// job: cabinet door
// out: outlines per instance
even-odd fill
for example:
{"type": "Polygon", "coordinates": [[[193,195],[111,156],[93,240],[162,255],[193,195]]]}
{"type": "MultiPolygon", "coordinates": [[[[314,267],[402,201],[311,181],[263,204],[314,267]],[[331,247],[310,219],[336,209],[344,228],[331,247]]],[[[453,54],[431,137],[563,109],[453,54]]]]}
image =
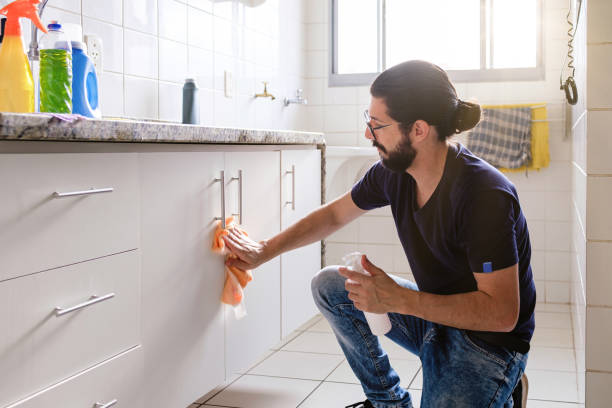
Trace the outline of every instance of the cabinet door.
{"type": "Polygon", "coordinates": [[[223,309],[220,300],[224,278],[223,258],[211,252],[212,236],[215,226],[214,217],[221,215],[221,183],[215,182],[224,166],[223,153],[195,152],[162,153],[140,153],[142,220],[142,282],[143,350],[145,354],[145,386],[143,390],[147,407],[185,407],[224,381],[224,334],[223,309]]]}
{"type": "MultiPolygon", "coordinates": [[[[311,294],[311,279],[321,268],[321,250],[320,241],[312,244],[286,253],[281,256],[282,331],[283,338],[318,313],[311,294]]],[[[321,205],[321,158],[319,150],[288,150],[281,152],[282,160],[281,172],[282,176],[282,230],[287,228],[321,205]]]]}
{"type": "MultiPolygon", "coordinates": [[[[280,340],[280,259],[276,258],[253,270],[253,279],[245,289],[244,298],[247,315],[241,319],[236,319],[231,306],[226,306],[226,359],[228,378],[234,373],[242,372],[255,362],[265,351],[277,344],[280,340]]],[[[280,231],[280,152],[234,152],[225,154],[227,182],[226,188],[227,206],[227,214],[237,214],[242,206],[242,225],[251,238],[258,241],[272,237],[280,231]],[[240,181],[231,179],[238,176],[242,170],[242,195],[239,194],[240,181]]]]}

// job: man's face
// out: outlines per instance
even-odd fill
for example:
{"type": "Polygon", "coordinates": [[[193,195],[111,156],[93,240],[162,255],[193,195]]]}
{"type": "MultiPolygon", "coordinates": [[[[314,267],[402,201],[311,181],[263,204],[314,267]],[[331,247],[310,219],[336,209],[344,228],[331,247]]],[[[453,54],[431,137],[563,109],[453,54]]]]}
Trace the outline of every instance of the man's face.
{"type": "Polygon", "coordinates": [[[404,134],[400,127],[400,123],[395,121],[388,116],[386,105],[382,99],[373,97],[372,96],[369,110],[370,122],[370,127],[366,127],[365,137],[372,141],[372,145],[378,148],[379,154],[383,165],[390,170],[397,172],[405,172],[412,165],[417,153],[413,147],[408,134],[404,134]]]}

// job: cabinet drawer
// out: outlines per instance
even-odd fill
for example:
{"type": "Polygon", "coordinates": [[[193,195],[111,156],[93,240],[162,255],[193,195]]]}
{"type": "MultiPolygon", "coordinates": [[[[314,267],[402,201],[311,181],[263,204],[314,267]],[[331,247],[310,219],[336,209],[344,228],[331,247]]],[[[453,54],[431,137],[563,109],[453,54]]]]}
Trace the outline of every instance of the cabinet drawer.
{"type": "Polygon", "coordinates": [[[138,249],[127,252],[6,281],[0,284],[0,408],[90,367],[140,343],[140,310],[141,298],[140,259],[138,249]],[[111,294],[115,296],[59,316],[55,310],[58,306],[64,309],[79,305],[89,300],[92,295],[102,296],[111,294]]]}
{"type": "Polygon", "coordinates": [[[139,236],[139,195],[137,158],[135,154],[117,153],[91,154],[80,153],[76,154],[2,154],[0,158],[0,281],[11,278],[131,249],[137,248],[139,236]],[[92,190],[113,188],[112,192],[56,197],[54,192],[67,193],[92,190]]]}
{"type": "Polygon", "coordinates": [[[49,388],[27,399],[11,405],[6,408],[32,408],[51,407],[74,408],[88,408],[95,407],[97,403],[104,405],[116,400],[112,408],[137,408],[142,407],[142,395],[140,387],[142,379],[142,350],[140,346],[128,351],[49,388]]]}

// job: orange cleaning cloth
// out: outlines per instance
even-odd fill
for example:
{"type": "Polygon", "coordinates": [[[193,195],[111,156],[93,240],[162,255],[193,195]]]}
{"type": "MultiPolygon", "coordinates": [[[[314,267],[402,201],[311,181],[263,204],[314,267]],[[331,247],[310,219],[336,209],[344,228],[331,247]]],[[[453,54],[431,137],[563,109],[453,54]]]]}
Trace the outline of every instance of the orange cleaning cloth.
{"type": "MultiPolygon", "coordinates": [[[[239,305],[243,298],[243,288],[253,279],[251,270],[245,270],[232,266],[231,267],[225,266],[225,281],[221,299],[222,302],[233,306],[239,305]]],[[[237,258],[226,248],[223,236],[229,235],[229,230],[233,229],[243,235],[248,236],[246,232],[238,227],[234,221],[233,217],[226,218],[226,229],[223,228],[220,221],[217,222],[217,227],[214,233],[213,243],[212,248],[213,252],[226,255],[227,258],[237,258]]]]}

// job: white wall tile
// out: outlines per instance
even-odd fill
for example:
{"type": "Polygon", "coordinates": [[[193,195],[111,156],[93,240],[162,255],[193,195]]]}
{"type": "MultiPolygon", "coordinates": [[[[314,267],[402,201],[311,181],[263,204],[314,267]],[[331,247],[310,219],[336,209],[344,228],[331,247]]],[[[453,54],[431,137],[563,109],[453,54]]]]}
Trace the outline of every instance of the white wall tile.
{"type": "Polygon", "coordinates": [[[399,273],[406,273],[412,275],[412,271],[406,255],[402,246],[400,245],[395,245],[393,248],[393,271],[399,273]]]}
{"type": "Polygon", "coordinates": [[[192,8],[188,8],[188,21],[187,26],[188,44],[201,48],[204,48],[209,50],[213,50],[213,19],[212,15],[198,9],[192,8]]]}
{"type": "Polygon", "coordinates": [[[612,27],[609,20],[612,15],[612,3],[607,0],[590,0],[587,5],[588,11],[586,14],[588,31],[587,29],[587,42],[591,43],[612,42],[612,27]]]}
{"type": "Polygon", "coordinates": [[[306,51],[306,63],[305,76],[308,78],[326,78],[329,70],[328,63],[328,53],[325,51],[306,51]]]}
{"type": "Polygon", "coordinates": [[[188,48],[188,75],[191,77],[195,77],[200,88],[213,89],[214,85],[213,80],[213,75],[214,63],[212,51],[190,46],[188,48]]]}
{"type": "Polygon", "coordinates": [[[119,26],[101,22],[84,16],[83,21],[83,32],[85,35],[90,34],[94,34],[100,37],[102,41],[103,71],[110,71],[118,73],[123,73],[123,29],[119,26]]]}
{"type": "Polygon", "coordinates": [[[187,0],[187,4],[192,7],[194,7],[212,14],[213,8],[214,0],[187,0]]]}
{"type": "Polygon", "coordinates": [[[547,265],[546,264],[546,257],[547,251],[537,250],[532,250],[531,262],[530,262],[534,279],[535,280],[540,280],[544,281],[546,278],[547,265]]]}
{"type": "MultiPolygon", "coordinates": [[[[68,23],[81,25],[80,14],[59,9],[52,6],[47,6],[41,19],[45,28],[53,20],[57,20],[61,24],[66,24],[68,23]]],[[[29,42],[30,36],[30,30],[22,29],[23,33],[27,34],[26,46],[29,42]]],[[[25,27],[29,27],[29,24],[26,24],[25,27]]],[[[39,32],[39,40],[41,34],[39,32]]]]}
{"type": "Polygon", "coordinates": [[[549,221],[570,221],[570,214],[571,192],[546,192],[543,202],[545,205],[545,218],[549,221]]]}
{"type": "Polygon", "coordinates": [[[393,246],[391,245],[360,244],[359,243],[356,249],[366,255],[373,264],[386,272],[393,272],[393,246]]]}
{"type": "Polygon", "coordinates": [[[313,51],[324,51],[329,49],[328,34],[328,24],[306,24],[306,50],[313,51]]]}
{"type": "Polygon", "coordinates": [[[171,83],[159,82],[159,119],[163,121],[182,123],[182,85],[171,83]]]}
{"type": "Polygon", "coordinates": [[[612,372],[612,353],[609,352],[610,342],[612,338],[612,308],[606,308],[587,306],[586,311],[586,366],[587,370],[612,372]]]}
{"type": "Polygon", "coordinates": [[[547,251],[545,255],[546,257],[546,274],[545,276],[546,280],[570,282],[570,267],[571,261],[570,256],[570,252],[552,251],[547,251]]]}
{"type": "Polygon", "coordinates": [[[125,74],[145,77],[153,79],[157,79],[158,75],[158,41],[156,37],[127,29],[124,29],[124,35],[125,53],[124,51],[125,74]]]}
{"type": "Polygon", "coordinates": [[[607,373],[593,372],[586,372],[585,397],[585,406],[591,408],[607,408],[610,404],[610,389],[612,389],[612,373],[606,372],[607,373]]]}
{"type": "Polygon", "coordinates": [[[154,119],[158,119],[158,86],[157,81],[148,79],[125,76],[124,80],[125,104],[125,115],[131,118],[154,119]]]}
{"type": "Polygon", "coordinates": [[[157,0],[126,0],[123,2],[124,8],[124,27],[154,35],[157,34],[158,5],[157,0]]]}
{"type": "Polygon", "coordinates": [[[198,93],[199,93],[200,106],[200,124],[204,126],[214,126],[214,91],[207,89],[200,89],[198,93]]]}
{"type": "Polygon", "coordinates": [[[327,23],[328,21],[329,10],[331,6],[329,1],[325,0],[308,0],[303,3],[306,8],[304,15],[305,21],[307,23],[327,23]]]}
{"type": "Polygon", "coordinates": [[[547,239],[546,232],[546,223],[543,221],[532,221],[528,223],[530,239],[532,250],[546,250],[546,243],[547,239]]]}
{"type": "Polygon", "coordinates": [[[164,39],[159,39],[159,79],[163,81],[177,82],[183,84],[185,79],[187,76],[188,60],[187,55],[187,44],[164,39]]]}
{"type": "Polygon", "coordinates": [[[103,2],[99,0],[82,0],[82,7],[83,15],[91,17],[121,26],[123,23],[123,0],[107,0],[103,2]]]}
{"type": "Polygon", "coordinates": [[[107,72],[98,76],[99,86],[100,107],[103,117],[122,117],[124,114],[124,84],[123,75],[114,73],[107,72]]]}
{"type": "Polygon", "coordinates": [[[79,0],[56,0],[53,2],[53,6],[61,9],[75,13],[81,13],[81,1],[79,0]]]}
{"type": "Polygon", "coordinates": [[[610,210],[610,203],[612,200],[612,177],[599,177],[589,176],[587,182],[587,221],[586,226],[588,239],[605,240],[612,240],[612,213],[610,210]]]}
{"type": "Polygon", "coordinates": [[[362,217],[358,220],[359,228],[359,234],[358,238],[360,243],[399,244],[396,227],[392,217],[362,217]]]}
{"type": "Polygon", "coordinates": [[[213,17],[214,33],[213,31],[214,52],[234,57],[235,53],[234,47],[235,31],[233,27],[232,22],[223,18],[215,16],[213,17]]]}
{"type": "MultiPolygon", "coordinates": [[[[235,86],[236,68],[236,62],[233,57],[220,54],[214,54],[214,85],[213,89],[220,91],[224,91],[225,77],[225,71],[231,73],[231,81],[235,86]]],[[[268,89],[270,90],[270,86],[268,89]]],[[[262,89],[263,91],[263,84],[262,89]]]]}
{"type": "Polygon", "coordinates": [[[235,1],[224,0],[226,1],[218,1],[214,2],[213,7],[213,13],[214,15],[225,19],[231,21],[233,16],[234,5],[238,6],[235,1]]]}
{"type": "Polygon", "coordinates": [[[546,201],[546,192],[540,191],[527,191],[520,193],[519,198],[522,209],[526,219],[529,221],[532,220],[542,220],[546,219],[547,207],[548,203],[546,201]]]}
{"type": "Polygon", "coordinates": [[[326,132],[324,136],[327,145],[332,146],[354,146],[357,139],[357,132],[338,132],[340,133],[332,132],[326,132]]]}
{"type": "Polygon", "coordinates": [[[159,36],[168,39],[185,43],[187,40],[187,6],[183,3],[173,0],[159,0],[159,36]]]}
{"type": "Polygon", "coordinates": [[[586,281],[586,296],[590,305],[605,306],[612,306],[612,298],[610,295],[612,292],[612,243],[608,242],[587,242],[587,249],[588,278],[586,281]]]}
{"type": "Polygon", "coordinates": [[[612,108],[612,98],[609,97],[612,93],[612,81],[609,80],[609,73],[612,68],[612,44],[607,44],[603,45],[599,44],[589,44],[587,54],[587,93],[588,97],[587,104],[588,108],[612,108]]]}
{"type": "Polygon", "coordinates": [[[569,222],[564,222],[550,221],[546,223],[546,249],[548,250],[569,251],[570,247],[571,237],[571,226],[569,222]]]}
{"type": "Polygon", "coordinates": [[[570,299],[570,286],[568,282],[564,282],[546,281],[546,302],[551,303],[569,303],[570,299]]]}
{"type": "Polygon", "coordinates": [[[221,127],[231,127],[233,122],[234,115],[237,113],[235,108],[236,104],[236,98],[227,98],[222,91],[214,91],[214,104],[213,108],[214,112],[213,116],[214,118],[214,126],[221,127]]]}
{"type": "Polygon", "coordinates": [[[588,140],[586,144],[588,161],[588,174],[612,174],[612,162],[609,157],[612,157],[612,132],[611,128],[612,122],[612,112],[608,111],[590,111],[587,118],[588,140]]]}
{"type": "Polygon", "coordinates": [[[355,87],[330,87],[324,86],[323,90],[324,98],[324,104],[329,105],[358,105],[357,90],[355,87]]]}
{"type": "Polygon", "coordinates": [[[537,302],[540,303],[545,303],[547,302],[546,295],[546,281],[540,280],[534,280],[534,283],[536,288],[536,292],[537,302]]]}
{"type": "Polygon", "coordinates": [[[358,129],[356,122],[356,115],[357,110],[356,106],[348,105],[333,105],[327,107],[324,112],[324,127],[326,132],[338,132],[357,131],[358,129]]]}

